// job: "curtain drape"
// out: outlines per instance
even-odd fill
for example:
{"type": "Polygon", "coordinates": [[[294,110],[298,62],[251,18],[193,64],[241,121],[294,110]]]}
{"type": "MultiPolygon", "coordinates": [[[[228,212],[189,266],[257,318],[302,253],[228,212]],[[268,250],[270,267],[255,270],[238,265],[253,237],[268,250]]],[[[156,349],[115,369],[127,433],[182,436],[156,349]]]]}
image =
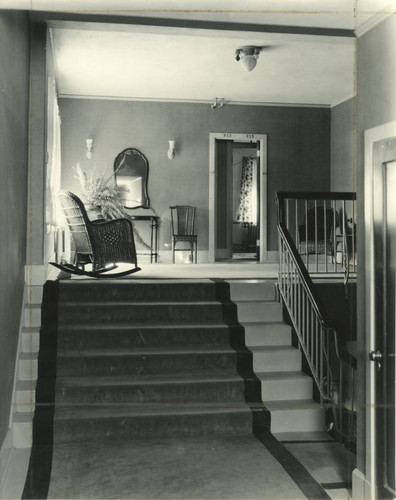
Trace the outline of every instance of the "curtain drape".
{"type": "Polygon", "coordinates": [[[239,208],[237,216],[237,221],[244,223],[257,224],[257,200],[256,183],[257,159],[254,158],[244,157],[242,161],[241,183],[240,192],[240,199],[239,208]]]}

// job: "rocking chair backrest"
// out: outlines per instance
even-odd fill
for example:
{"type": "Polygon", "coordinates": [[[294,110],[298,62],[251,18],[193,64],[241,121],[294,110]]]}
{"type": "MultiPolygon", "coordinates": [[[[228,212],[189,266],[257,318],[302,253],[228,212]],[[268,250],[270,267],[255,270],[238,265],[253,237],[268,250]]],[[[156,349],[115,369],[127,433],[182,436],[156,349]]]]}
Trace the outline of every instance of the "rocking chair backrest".
{"type": "Polygon", "coordinates": [[[76,195],[68,191],[60,191],[59,198],[63,209],[67,224],[71,233],[76,248],[76,252],[80,254],[91,254],[92,250],[87,228],[87,223],[89,223],[89,219],[83,203],[76,195]]]}

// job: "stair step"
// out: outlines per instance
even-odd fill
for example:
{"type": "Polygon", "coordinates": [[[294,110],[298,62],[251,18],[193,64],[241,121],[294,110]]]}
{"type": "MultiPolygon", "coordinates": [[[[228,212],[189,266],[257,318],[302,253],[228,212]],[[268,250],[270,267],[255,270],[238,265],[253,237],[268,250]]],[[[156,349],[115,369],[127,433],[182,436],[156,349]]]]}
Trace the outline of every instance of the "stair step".
{"type": "Polygon", "coordinates": [[[301,370],[301,365],[302,361],[301,352],[297,349],[291,346],[259,346],[250,348],[253,354],[253,368],[255,373],[262,372],[297,371],[301,370]]]}
{"type": "Polygon", "coordinates": [[[220,344],[229,345],[231,328],[227,325],[217,323],[196,325],[174,324],[155,326],[148,324],[121,324],[115,323],[111,325],[97,324],[92,325],[82,324],[63,326],[58,327],[58,348],[63,349],[83,349],[95,346],[99,348],[130,347],[141,347],[148,346],[153,347],[168,346],[172,344],[180,345],[184,343],[188,345],[211,344],[220,344]]]}
{"type": "Polygon", "coordinates": [[[287,371],[285,372],[268,372],[256,373],[256,376],[261,380],[262,392],[262,399],[264,404],[268,401],[283,401],[293,399],[297,399],[306,400],[312,397],[313,385],[311,377],[300,371],[292,372],[287,371]]]}
{"type": "Polygon", "coordinates": [[[327,432],[319,431],[313,432],[284,432],[274,433],[274,435],[279,441],[284,442],[316,442],[321,442],[326,441],[333,442],[334,440],[327,432]]]}
{"type": "Polygon", "coordinates": [[[28,285],[27,290],[26,299],[29,304],[41,304],[43,295],[43,286],[41,285],[28,285]]]}
{"type": "Polygon", "coordinates": [[[54,424],[54,436],[57,443],[89,440],[100,441],[137,438],[151,438],[155,439],[174,436],[241,435],[252,434],[252,412],[245,403],[226,403],[222,404],[192,405],[159,404],[111,405],[107,406],[65,407],[56,409],[54,424]]]}
{"type": "Polygon", "coordinates": [[[199,346],[195,349],[179,347],[175,347],[144,349],[123,349],[68,351],[58,351],[58,364],[57,368],[58,376],[89,375],[126,375],[139,374],[174,373],[178,372],[183,374],[216,369],[230,369],[235,368],[236,358],[236,352],[228,346],[222,346],[215,348],[211,346],[199,346]]]}
{"type": "Polygon", "coordinates": [[[70,377],[57,380],[57,386],[58,396],[56,401],[60,404],[83,403],[87,404],[110,403],[135,403],[139,402],[160,403],[182,403],[189,404],[198,402],[207,403],[244,401],[245,385],[243,379],[236,373],[213,372],[209,373],[183,376],[177,375],[160,376],[156,375],[147,376],[109,377],[70,377]]]}
{"type": "Polygon", "coordinates": [[[26,380],[31,381],[37,379],[38,369],[38,364],[37,353],[24,353],[22,352],[19,357],[18,368],[19,380],[26,380]]]}
{"type": "Polygon", "coordinates": [[[248,298],[248,300],[275,300],[275,284],[273,281],[251,280],[230,280],[230,296],[232,301],[245,300],[248,298]]]}
{"type": "Polygon", "coordinates": [[[63,302],[59,304],[59,324],[83,323],[92,321],[96,323],[123,323],[128,322],[133,324],[137,323],[164,324],[199,324],[207,322],[214,323],[223,323],[224,313],[236,319],[236,308],[231,302],[227,304],[213,301],[188,302],[171,302],[167,301],[157,302],[97,302],[63,302]]]}
{"type": "Polygon", "coordinates": [[[30,448],[32,445],[32,427],[33,413],[25,412],[15,412],[13,416],[13,424],[12,428],[13,438],[13,444],[15,448],[30,448]]]}
{"type": "Polygon", "coordinates": [[[40,329],[39,325],[34,327],[22,327],[21,346],[22,352],[33,352],[37,353],[39,351],[40,333],[40,329]]]}
{"type": "Polygon", "coordinates": [[[271,413],[271,433],[297,432],[325,432],[325,411],[324,407],[312,400],[289,400],[287,401],[266,401],[265,406],[271,413]]]}
{"type": "Polygon", "coordinates": [[[243,324],[245,322],[280,322],[284,318],[282,317],[283,313],[282,307],[280,303],[275,301],[268,301],[258,300],[252,301],[248,300],[240,301],[242,300],[235,301],[237,307],[238,321],[243,324]]]}
{"type": "Polygon", "coordinates": [[[240,322],[243,324],[245,331],[245,342],[248,347],[253,346],[260,346],[291,345],[291,327],[285,323],[279,322],[240,322]]]}
{"type": "Polygon", "coordinates": [[[24,315],[24,323],[26,327],[39,327],[41,324],[41,305],[39,304],[25,304],[24,315]]]}
{"type": "Polygon", "coordinates": [[[118,302],[119,301],[141,301],[158,302],[162,300],[171,301],[188,301],[217,300],[219,296],[224,298],[228,285],[222,283],[214,284],[210,279],[184,280],[177,280],[173,279],[163,280],[142,280],[136,279],[132,280],[124,279],[122,281],[118,280],[107,279],[104,281],[92,281],[88,280],[63,282],[60,291],[60,301],[75,300],[93,300],[118,302]]]}
{"type": "Polygon", "coordinates": [[[15,400],[13,404],[14,406],[14,410],[18,412],[30,412],[34,411],[35,403],[35,390],[36,382],[32,380],[19,380],[16,385],[15,400]]]}

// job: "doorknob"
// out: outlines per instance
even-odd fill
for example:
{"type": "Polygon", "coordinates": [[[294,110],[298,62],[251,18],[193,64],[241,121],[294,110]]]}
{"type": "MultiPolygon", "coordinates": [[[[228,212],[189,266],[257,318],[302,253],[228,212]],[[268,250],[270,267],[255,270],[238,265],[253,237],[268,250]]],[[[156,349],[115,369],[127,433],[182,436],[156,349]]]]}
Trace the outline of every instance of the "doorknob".
{"type": "Polygon", "coordinates": [[[372,350],[374,351],[370,351],[369,355],[369,359],[374,362],[376,363],[377,372],[378,371],[380,371],[382,367],[381,362],[381,361],[383,357],[382,353],[378,350],[376,351],[372,350]]]}

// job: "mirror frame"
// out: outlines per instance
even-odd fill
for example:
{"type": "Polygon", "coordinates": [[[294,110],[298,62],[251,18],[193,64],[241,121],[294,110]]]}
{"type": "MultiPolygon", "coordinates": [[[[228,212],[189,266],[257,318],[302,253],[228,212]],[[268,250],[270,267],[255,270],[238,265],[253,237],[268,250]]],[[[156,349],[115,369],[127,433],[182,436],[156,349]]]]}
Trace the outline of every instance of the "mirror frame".
{"type": "Polygon", "coordinates": [[[114,161],[113,167],[114,171],[116,186],[117,184],[117,171],[120,167],[122,159],[126,156],[131,156],[136,155],[141,158],[144,162],[145,166],[145,173],[142,179],[142,190],[143,204],[139,205],[132,206],[124,205],[124,208],[130,209],[143,208],[150,208],[150,201],[147,188],[148,182],[149,166],[148,161],[144,154],[135,148],[126,148],[117,155],[114,161]]]}

